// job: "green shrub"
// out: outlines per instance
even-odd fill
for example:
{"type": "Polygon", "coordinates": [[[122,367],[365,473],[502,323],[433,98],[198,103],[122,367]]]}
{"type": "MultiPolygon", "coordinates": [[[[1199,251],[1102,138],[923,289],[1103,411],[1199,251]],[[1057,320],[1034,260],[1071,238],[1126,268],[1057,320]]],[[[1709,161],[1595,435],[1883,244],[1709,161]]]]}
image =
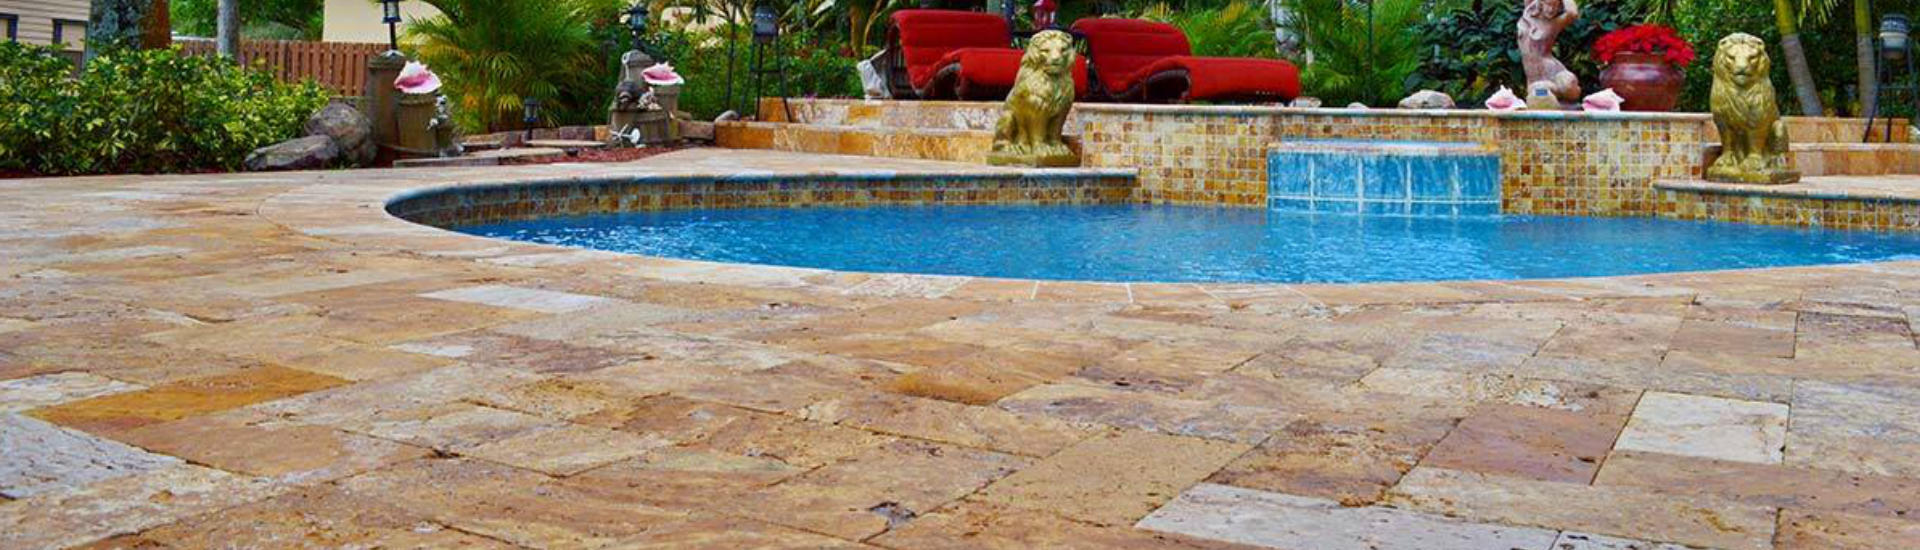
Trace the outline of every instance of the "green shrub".
{"type": "MultiPolygon", "coordinates": [[[[1423,58],[1413,87],[1439,90],[1453,96],[1461,105],[1475,105],[1503,85],[1523,94],[1526,85],[1514,24],[1523,9],[1521,0],[1483,0],[1479,2],[1440,3],[1436,15],[1414,26],[1413,33],[1421,38],[1420,50],[1423,58]]],[[[1605,33],[1639,22],[1632,13],[1608,3],[1581,2],[1581,18],[1562,33],[1556,44],[1556,54],[1579,78],[1586,92],[1598,91],[1598,75],[1601,68],[1592,55],[1592,43],[1605,33]]]]}
{"type": "MultiPolygon", "coordinates": [[[[729,30],[722,26],[713,32],[693,31],[674,31],[666,33],[661,41],[662,53],[686,81],[680,100],[680,109],[701,120],[708,120],[728,110],[743,110],[742,115],[752,115],[754,76],[751,71],[753,44],[747,29],[743,27],[732,33],[733,105],[727,105],[729,30]]],[[[795,97],[861,97],[862,88],[855,66],[860,60],[849,45],[827,35],[808,32],[794,32],[781,35],[779,48],[767,47],[764,52],[769,69],[783,60],[786,65],[786,94],[795,97]]],[[[761,84],[762,95],[772,97],[781,93],[780,76],[768,73],[761,84]]]]}
{"type": "Polygon", "coordinates": [[[110,173],[164,173],[238,169],[251,150],[297,136],[305,120],[328,100],[329,94],[313,83],[291,84],[279,83],[270,73],[242,68],[218,58],[181,56],[177,50],[114,51],[95,56],[78,79],[68,78],[73,68],[46,48],[8,43],[0,45],[0,130],[0,167],[51,175],[110,173]]]}
{"type": "Polygon", "coordinates": [[[1201,56],[1274,58],[1278,56],[1273,27],[1270,22],[1268,11],[1263,4],[1244,0],[1232,0],[1221,5],[1210,7],[1189,6],[1177,9],[1164,2],[1153,4],[1137,12],[1134,17],[1172,24],[1180,29],[1188,38],[1194,55],[1201,56]]]}
{"type": "Polygon", "coordinates": [[[1426,0],[1380,0],[1364,5],[1341,0],[1281,0],[1294,14],[1296,28],[1304,38],[1304,47],[1313,56],[1303,71],[1302,79],[1308,94],[1319,97],[1332,107],[1356,101],[1371,106],[1392,105],[1407,94],[1422,61],[1422,41],[1413,29],[1427,14],[1426,0]]]}

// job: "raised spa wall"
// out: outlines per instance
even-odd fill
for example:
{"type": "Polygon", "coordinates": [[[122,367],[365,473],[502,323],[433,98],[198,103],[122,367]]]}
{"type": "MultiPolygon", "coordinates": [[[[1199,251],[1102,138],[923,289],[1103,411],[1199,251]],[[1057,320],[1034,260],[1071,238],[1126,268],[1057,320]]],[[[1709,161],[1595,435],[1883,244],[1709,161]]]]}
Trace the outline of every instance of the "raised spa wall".
{"type": "MultiPolygon", "coordinates": [[[[1270,205],[1270,157],[1282,144],[1306,140],[1382,140],[1470,144],[1495,152],[1500,166],[1500,211],[1511,214],[1686,217],[1768,211],[1751,220],[1807,219],[1807,215],[1777,212],[1825,206],[1787,202],[1778,208],[1698,207],[1693,194],[1656,189],[1655,182],[1696,180],[1700,176],[1706,144],[1717,141],[1709,115],[1665,113],[1497,113],[1481,110],[1421,111],[1382,109],[1298,109],[1277,107],[1080,104],[1068,119],[1066,132],[1083,154],[1083,167],[1138,169],[1137,200],[1152,203],[1219,204],[1254,207],[1270,205]]],[[[977,162],[984,160],[1000,107],[996,102],[874,101],[833,99],[762,100],[762,122],[725,122],[715,129],[721,146],[807,152],[977,162]]],[[[1797,142],[1857,142],[1861,127],[1858,119],[1789,119],[1797,142]]],[[[1866,148],[1831,159],[1836,166],[1904,162],[1909,153],[1866,148]]]]}

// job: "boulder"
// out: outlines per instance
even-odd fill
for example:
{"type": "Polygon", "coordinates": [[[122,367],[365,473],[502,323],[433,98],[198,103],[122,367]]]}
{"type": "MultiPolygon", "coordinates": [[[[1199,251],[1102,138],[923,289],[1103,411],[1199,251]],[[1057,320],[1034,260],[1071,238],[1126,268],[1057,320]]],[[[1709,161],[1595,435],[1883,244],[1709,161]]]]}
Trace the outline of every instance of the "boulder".
{"type": "Polygon", "coordinates": [[[312,135],[291,140],[258,149],[249,154],[244,164],[247,171],[272,171],[317,169],[329,166],[342,157],[342,152],[333,139],[326,135],[312,135]]]}
{"type": "Polygon", "coordinates": [[[1290,106],[1296,108],[1319,108],[1323,106],[1323,101],[1319,98],[1308,96],[1301,96],[1292,101],[1290,106]]]}
{"type": "Polygon", "coordinates": [[[1432,90],[1421,90],[1405,98],[1399,102],[1398,107],[1402,109],[1451,109],[1456,107],[1455,100],[1445,93],[1432,90]]]}
{"type": "Polygon", "coordinates": [[[712,141],[714,138],[714,123],[708,122],[688,120],[678,120],[681,135],[684,139],[702,141],[712,141]]]}
{"type": "Polygon", "coordinates": [[[346,103],[333,101],[309,118],[304,127],[307,136],[327,136],[347,161],[357,165],[364,165],[373,162],[378,153],[377,145],[372,138],[372,124],[370,119],[359,111],[346,103]]]}
{"type": "Polygon", "coordinates": [[[1345,107],[1348,109],[1365,110],[1370,108],[1366,104],[1359,102],[1352,102],[1345,107]]]}

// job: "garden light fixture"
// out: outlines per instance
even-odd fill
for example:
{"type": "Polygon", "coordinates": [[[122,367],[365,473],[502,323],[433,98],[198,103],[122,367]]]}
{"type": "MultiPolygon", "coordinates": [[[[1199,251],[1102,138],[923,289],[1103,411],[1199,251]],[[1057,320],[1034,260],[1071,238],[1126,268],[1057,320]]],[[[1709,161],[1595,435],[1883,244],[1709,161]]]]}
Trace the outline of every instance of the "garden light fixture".
{"type": "Polygon", "coordinates": [[[1882,57],[1888,60],[1896,61],[1904,59],[1908,54],[1911,48],[1910,35],[1910,22],[1907,16],[1903,14],[1887,14],[1881,21],[1879,32],[1882,57]]]}
{"type": "Polygon", "coordinates": [[[763,4],[755,8],[752,18],[752,26],[753,38],[756,43],[763,44],[769,43],[777,39],[780,33],[777,16],[770,7],[763,4]]]}
{"type": "Polygon", "coordinates": [[[397,25],[402,21],[399,3],[403,0],[380,0],[382,7],[382,22],[389,27],[390,43],[390,49],[397,51],[397,25]]]}
{"type": "Polygon", "coordinates": [[[533,141],[534,126],[538,123],[541,104],[540,99],[530,96],[523,99],[523,121],[525,125],[525,136],[527,141],[533,141]]]}

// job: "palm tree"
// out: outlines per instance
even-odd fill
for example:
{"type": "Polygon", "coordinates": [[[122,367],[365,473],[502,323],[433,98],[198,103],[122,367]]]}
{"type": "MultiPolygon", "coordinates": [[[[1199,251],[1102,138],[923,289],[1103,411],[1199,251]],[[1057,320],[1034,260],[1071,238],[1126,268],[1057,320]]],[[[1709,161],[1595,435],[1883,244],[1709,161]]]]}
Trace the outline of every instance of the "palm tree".
{"type": "Polygon", "coordinates": [[[1876,61],[1876,51],[1873,34],[1870,0],[1853,0],[1852,4],[1855,27],[1856,59],[1858,90],[1861,106],[1864,110],[1877,102],[1878,88],[1876,61]]]}
{"type": "Polygon", "coordinates": [[[1824,5],[1830,9],[1836,0],[1774,0],[1776,21],[1781,35],[1781,42],[1787,67],[1803,116],[1820,116],[1824,111],[1799,34],[1800,14],[1811,10],[1796,10],[1796,2],[1802,8],[1824,5]]]}
{"type": "Polygon", "coordinates": [[[592,30],[593,15],[609,9],[606,0],[565,0],[557,2],[534,2],[522,0],[425,0],[443,15],[411,22],[406,31],[406,44],[416,51],[416,57],[442,77],[462,126],[470,130],[495,131],[514,127],[525,97],[536,97],[550,109],[578,107],[564,104],[563,90],[594,73],[603,65],[592,30]]]}

